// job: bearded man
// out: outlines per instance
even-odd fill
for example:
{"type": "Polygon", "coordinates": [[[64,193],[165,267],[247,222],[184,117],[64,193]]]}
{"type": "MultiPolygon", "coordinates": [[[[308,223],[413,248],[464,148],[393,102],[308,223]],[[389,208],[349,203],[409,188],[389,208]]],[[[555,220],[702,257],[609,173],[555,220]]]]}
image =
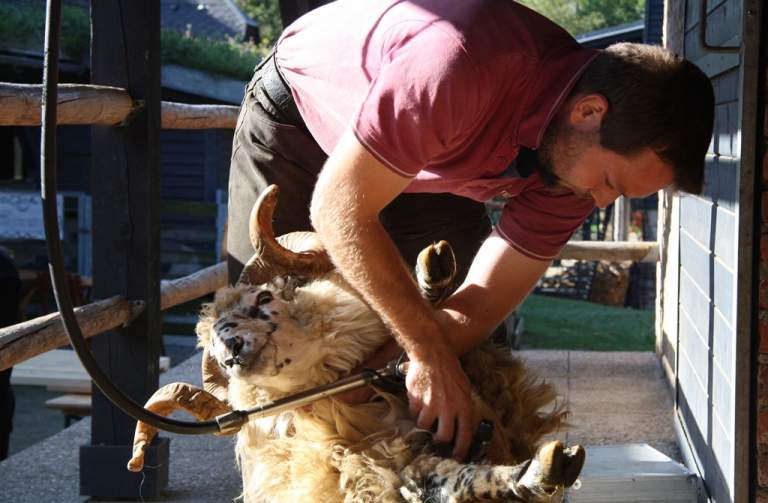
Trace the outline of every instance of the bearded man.
{"type": "Polygon", "coordinates": [[[694,64],[662,48],[637,44],[619,44],[602,51],[584,49],[568,33],[542,16],[511,0],[408,0],[338,0],[306,14],[288,27],[247,87],[235,134],[230,178],[228,255],[231,284],[253,252],[246,232],[249,213],[259,193],[271,183],[280,186],[282,206],[274,223],[276,235],[315,227],[339,270],[391,329],[395,339],[370,363],[374,368],[406,351],[411,362],[406,382],[412,412],[423,429],[436,425],[435,440],[454,443],[453,456],[462,460],[471,440],[468,382],[457,357],[484,340],[522,302],[575,231],[595,207],[605,207],[619,196],[641,198],[667,187],[692,193],[702,192],[705,158],[713,128],[714,96],[710,81],[694,64]],[[404,264],[413,264],[419,250],[440,238],[450,242],[457,254],[460,286],[435,310],[422,300],[404,264]],[[497,196],[509,198],[493,230],[483,203],[497,196]]]}

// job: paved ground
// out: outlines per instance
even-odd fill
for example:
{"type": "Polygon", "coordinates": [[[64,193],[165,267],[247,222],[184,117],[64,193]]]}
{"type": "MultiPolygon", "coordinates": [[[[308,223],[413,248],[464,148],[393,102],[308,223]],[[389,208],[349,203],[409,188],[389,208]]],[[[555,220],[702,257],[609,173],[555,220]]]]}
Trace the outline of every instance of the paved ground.
{"type": "Polygon", "coordinates": [[[580,444],[590,446],[645,443],[680,463],[682,459],[674,434],[673,405],[671,394],[656,355],[650,352],[592,352],[570,351],[522,351],[530,365],[540,369],[542,374],[553,381],[559,391],[570,404],[572,429],[554,436],[568,445],[580,444]]]}
{"type": "MultiPolygon", "coordinates": [[[[671,396],[654,353],[609,353],[554,351],[522,351],[530,364],[541,370],[542,375],[552,379],[570,405],[574,428],[557,436],[568,444],[600,445],[646,443],[677,461],[680,457],[674,437],[671,396]]],[[[38,502],[61,503],[96,501],[79,495],[78,482],[79,477],[78,454],[79,446],[89,441],[91,420],[86,419],[14,455],[0,464],[0,503],[15,503],[38,502]]],[[[240,483],[230,439],[212,436],[193,437],[164,434],[171,438],[169,485],[162,497],[152,501],[203,503],[232,501],[239,493],[240,483]]],[[[199,358],[191,358],[161,376],[161,384],[178,381],[200,384],[199,358]]]]}
{"type": "MultiPolygon", "coordinates": [[[[44,408],[42,404],[47,400],[61,395],[64,393],[48,391],[42,386],[13,386],[16,400],[14,431],[10,438],[9,455],[12,455],[60,432],[64,426],[64,418],[58,410],[44,408]]],[[[164,335],[165,354],[170,357],[172,367],[177,365],[186,360],[196,352],[195,347],[196,339],[192,336],[182,336],[164,335]]]]}

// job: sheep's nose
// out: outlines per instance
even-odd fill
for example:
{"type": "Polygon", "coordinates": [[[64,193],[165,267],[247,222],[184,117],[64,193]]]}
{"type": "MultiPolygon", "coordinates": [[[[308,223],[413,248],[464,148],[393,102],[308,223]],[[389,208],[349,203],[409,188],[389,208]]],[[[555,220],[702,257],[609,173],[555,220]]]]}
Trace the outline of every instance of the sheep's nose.
{"type": "Polygon", "coordinates": [[[243,339],[239,336],[234,336],[236,337],[231,337],[225,340],[224,343],[226,346],[234,356],[238,355],[243,345],[243,339]]]}

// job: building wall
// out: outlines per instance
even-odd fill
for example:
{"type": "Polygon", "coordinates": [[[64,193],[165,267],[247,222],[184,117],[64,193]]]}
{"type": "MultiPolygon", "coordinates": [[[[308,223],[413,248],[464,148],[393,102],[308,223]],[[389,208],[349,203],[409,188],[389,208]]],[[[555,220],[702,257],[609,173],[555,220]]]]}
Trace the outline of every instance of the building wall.
{"type": "MultiPolygon", "coordinates": [[[[750,73],[750,60],[758,51],[751,49],[734,54],[714,54],[699,44],[700,0],[671,0],[666,2],[665,45],[695,63],[709,76],[715,91],[715,129],[706,162],[706,186],[701,196],[664,194],[659,219],[662,255],[659,267],[660,283],[657,330],[657,346],[668,378],[675,391],[675,419],[680,447],[687,465],[698,472],[709,500],[713,502],[748,501],[753,481],[750,455],[753,450],[750,416],[752,397],[751,356],[753,313],[753,269],[755,186],[753,77],[750,73]]],[[[706,35],[708,45],[743,47],[749,39],[743,29],[751,0],[711,0],[707,2],[706,35]]]]}

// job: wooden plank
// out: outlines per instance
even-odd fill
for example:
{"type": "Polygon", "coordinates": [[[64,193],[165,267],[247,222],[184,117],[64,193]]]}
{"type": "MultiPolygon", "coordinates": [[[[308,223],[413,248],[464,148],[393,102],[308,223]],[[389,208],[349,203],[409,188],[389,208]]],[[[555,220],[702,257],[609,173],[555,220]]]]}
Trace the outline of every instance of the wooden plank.
{"type": "Polygon", "coordinates": [[[204,181],[202,177],[170,176],[163,176],[162,185],[164,193],[167,193],[167,189],[180,189],[185,191],[189,189],[193,189],[203,191],[205,191],[204,181]]]}
{"type": "MultiPolygon", "coordinates": [[[[709,400],[706,384],[700,382],[696,376],[694,368],[697,364],[688,359],[688,355],[684,349],[680,348],[680,355],[678,369],[678,373],[680,392],[684,394],[685,402],[692,413],[687,422],[692,424],[700,431],[706,432],[708,430],[709,400]]],[[[706,361],[703,371],[707,370],[706,361]]],[[[682,401],[680,404],[682,410],[682,401]]]]}
{"type": "Polygon", "coordinates": [[[163,149],[162,157],[163,157],[164,171],[166,167],[175,165],[181,168],[185,168],[189,173],[198,174],[202,174],[203,170],[200,157],[206,154],[204,152],[193,149],[182,149],[178,152],[168,152],[167,149],[163,149]]]}
{"type": "Polygon", "coordinates": [[[741,166],[740,160],[734,157],[718,156],[713,163],[707,163],[706,180],[707,178],[707,193],[718,206],[731,212],[735,213],[738,211],[739,191],[739,182],[741,166]]]}
{"type": "Polygon", "coordinates": [[[680,237],[681,257],[681,266],[687,273],[692,282],[709,298],[712,294],[711,289],[712,267],[712,256],[708,246],[704,246],[691,237],[688,233],[682,232],[680,237]]]}
{"type": "Polygon", "coordinates": [[[681,217],[685,222],[685,229],[695,241],[705,247],[710,247],[713,237],[712,229],[713,229],[714,204],[710,201],[699,197],[686,195],[682,197],[680,207],[681,217]]]}
{"type": "MultiPolygon", "coordinates": [[[[713,411],[718,415],[720,423],[726,432],[731,432],[733,428],[733,409],[734,403],[733,384],[730,380],[729,376],[725,375],[717,365],[712,365],[712,390],[711,395],[713,411]]],[[[732,449],[731,445],[728,450],[732,449]]]]}
{"type": "Polygon", "coordinates": [[[164,225],[161,231],[161,237],[163,241],[162,246],[165,249],[173,244],[168,241],[180,241],[204,244],[211,241],[215,242],[217,239],[217,230],[213,228],[187,227],[173,227],[164,225]]]}
{"type": "MultiPolygon", "coordinates": [[[[44,386],[50,391],[56,391],[76,393],[91,393],[91,381],[90,377],[73,350],[57,349],[39,355],[14,366],[11,379],[11,385],[23,385],[44,386]]],[[[159,368],[162,373],[170,368],[170,358],[162,355],[159,359],[159,368]]]]}
{"type": "Polygon", "coordinates": [[[682,271],[680,277],[680,313],[681,317],[685,314],[693,323],[704,344],[708,344],[711,319],[711,306],[710,299],[694,283],[687,271],[682,271]]]}
{"type": "Polygon", "coordinates": [[[569,241],[560,253],[557,259],[590,260],[625,261],[655,262],[659,260],[658,242],[596,241],[569,241]]]}
{"type": "Polygon", "coordinates": [[[713,279],[713,298],[714,306],[721,314],[721,316],[731,324],[735,324],[735,299],[736,289],[734,272],[722,262],[718,260],[714,262],[713,279]]]}
{"type": "Polygon", "coordinates": [[[187,263],[210,264],[214,264],[216,255],[215,251],[192,251],[188,252],[178,251],[170,251],[162,250],[162,263],[187,263]]]}
{"type": "Polygon", "coordinates": [[[163,154],[163,176],[183,176],[187,175],[192,176],[202,176],[202,167],[198,165],[178,164],[180,165],[168,164],[163,154]]]}
{"type": "Polygon", "coordinates": [[[163,187],[163,197],[166,198],[177,200],[186,198],[192,200],[201,200],[203,196],[202,188],[173,188],[163,187]]]}
{"type": "Polygon", "coordinates": [[[716,225],[714,243],[714,252],[717,259],[733,268],[736,258],[738,244],[736,238],[737,219],[735,214],[725,208],[717,206],[716,211],[716,225]]]}
{"type": "Polygon", "coordinates": [[[709,348],[706,340],[702,340],[702,336],[707,338],[708,334],[702,334],[698,331],[690,317],[683,315],[680,322],[679,337],[679,348],[684,351],[692,364],[692,374],[696,376],[697,381],[702,388],[706,387],[708,384],[707,364],[702,366],[702,362],[707,362],[709,358],[709,348]]]}
{"type": "Polygon", "coordinates": [[[72,393],[50,399],[45,402],[45,407],[51,409],[60,410],[63,415],[68,416],[87,416],[91,415],[92,406],[91,402],[92,398],[90,393],[72,393]]]}
{"type": "Polygon", "coordinates": [[[178,201],[166,200],[162,202],[162,211],[163,215],[178,215],[200,217],[216,218],[218,214],[218,206],[214,203],[206,203],[187,201],[178,201]]]}

